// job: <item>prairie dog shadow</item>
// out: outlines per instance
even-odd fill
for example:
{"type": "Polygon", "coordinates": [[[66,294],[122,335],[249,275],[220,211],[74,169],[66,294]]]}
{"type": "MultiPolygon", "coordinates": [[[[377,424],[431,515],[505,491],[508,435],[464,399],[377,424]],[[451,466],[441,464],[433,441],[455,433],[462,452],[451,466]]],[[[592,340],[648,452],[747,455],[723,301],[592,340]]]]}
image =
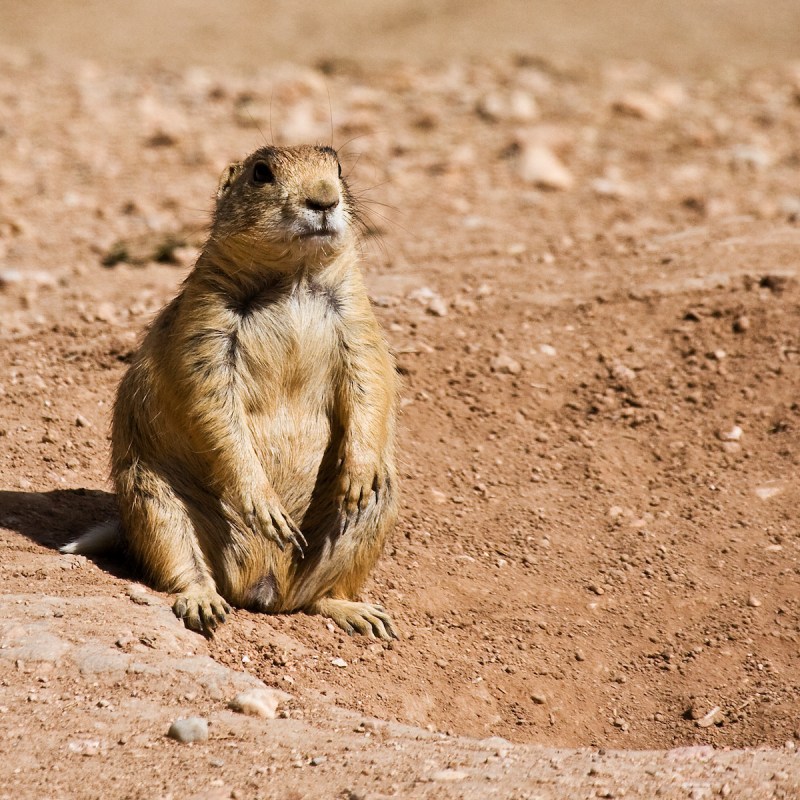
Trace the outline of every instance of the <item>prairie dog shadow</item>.
{"type": "MultiPolygon", "coordinates": [[[[92,526],[117,515],[115,494],[101,490],[80,488],[76,489],[61,489],[44,492],[0,490],[0,526],[21,534],[39,545],[57,551],[59,547],[76,538],[92,526]]],[[[138,576],[125,557],[124,551],[92,558],[104,569],[118,577],[131,579],[138,576]]]]}

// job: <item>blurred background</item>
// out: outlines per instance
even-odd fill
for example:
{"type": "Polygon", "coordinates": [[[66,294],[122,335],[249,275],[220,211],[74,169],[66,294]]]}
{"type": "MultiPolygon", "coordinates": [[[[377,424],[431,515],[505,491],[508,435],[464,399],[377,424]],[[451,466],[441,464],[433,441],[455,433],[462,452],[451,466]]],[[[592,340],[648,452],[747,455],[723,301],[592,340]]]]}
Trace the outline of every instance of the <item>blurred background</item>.
{"type": "Polygon", "coordinates": [[[309,0],[232,0],[222,3],[217,0],[136,0],[131,2],[36,0],[25,2],[6,0],[0,4],[0,43],[36,48],[51,59],[60,55],[110,62],[152,61],[171,68],[194,64],[249,68],[281,60],[312,64],[328,59],[352,59],[362,62],[394,60],[440,61],[456,56],[501,56],[513,53],[533,54],[557,62],[580,61],[587,66],[609,58],[643,59],[677,73],[699,73],[725,61],[744,68],[800,57],[800,2],[793,0],[541,0],[388,0],[377,2],[346,0],[327,4],[309,0]]]}

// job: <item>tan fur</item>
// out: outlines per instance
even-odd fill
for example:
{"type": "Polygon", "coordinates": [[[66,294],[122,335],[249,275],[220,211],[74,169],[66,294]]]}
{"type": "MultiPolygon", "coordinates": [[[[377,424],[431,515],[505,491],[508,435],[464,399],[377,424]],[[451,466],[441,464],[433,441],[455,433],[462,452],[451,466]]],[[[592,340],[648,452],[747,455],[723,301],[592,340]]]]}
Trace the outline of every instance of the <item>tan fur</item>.
{"type": "Polygon", "coordinates": [[[396,380],[393,362],[369,303],[357,264],[353,203],[332,149],[305,146],[294,148],[264,148],[226,170],[221,180],[210,238],[178,295],[155,319],[119,388],[113,419],[112,468],[127,545],[160,588],[180,594],[173,609],[190,627],[210,633],[224,618],[228,603],[265,611],[305,611],[325,614],[345,629],[388,638],[395,634],[383,608],[355,601],[397,515],[394,455],[396,380]]]}

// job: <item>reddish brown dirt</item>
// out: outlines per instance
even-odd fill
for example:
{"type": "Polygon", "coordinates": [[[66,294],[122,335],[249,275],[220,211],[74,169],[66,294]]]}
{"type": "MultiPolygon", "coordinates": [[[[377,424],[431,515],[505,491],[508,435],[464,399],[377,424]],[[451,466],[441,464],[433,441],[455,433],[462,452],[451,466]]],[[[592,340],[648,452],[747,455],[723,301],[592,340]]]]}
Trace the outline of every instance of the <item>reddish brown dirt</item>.
{"type": "Polygon", "coordinates": [[[4,591],[70,597],[117,595],[133,573],[113,558],[80,571],[36,571],[38,558],[114,508],[106,479],[108,414],[116,385],[145,324],[175,291],[201,244],[217,175],[225,163],[269,139],[325,139],[332,137],[378,234],[363,242],[366,279],[404,378],[401,443],[404,504],[401,522],[365,594],[389,607],[404,637],[390,646],[343,635],[318,618],[235,613],[210,646],[215,659],[297,694],[321,692],[341,706],[376,717],[460,734],[539,744],[648,749],[690,744],[778,747],[800,735],[798,475],[800,355],[800,71],[788,64],[682,78],[657,67],[607,62],[597,71],[514,57],[364,70],[346,64],[326,73],[299,67],[265,68],[256,74],[194,69],[121,71],[84,62],[67,66],[9,49],[0,54],[0,276],[0,518],[4,591]],[[546,190],[524,180],[520,164],[531,141],[541,142],[565,164],[575,182],[566,190],[546,190]],[[413,293],[424,287],[443,298],[448,313],[435,315],[413,293]],[[513,111],[514,92],[534,98],[539,112],[513,111]],[[696,723],[716,706],[720,711],[706,728],[696,723]]]}

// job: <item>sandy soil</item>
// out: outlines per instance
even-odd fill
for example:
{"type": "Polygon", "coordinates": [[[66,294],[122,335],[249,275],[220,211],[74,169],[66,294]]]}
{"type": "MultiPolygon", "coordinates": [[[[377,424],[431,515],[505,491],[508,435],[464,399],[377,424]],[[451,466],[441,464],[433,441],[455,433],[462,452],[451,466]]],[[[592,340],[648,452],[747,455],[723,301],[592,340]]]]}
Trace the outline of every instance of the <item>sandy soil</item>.
{"type": "MultiPolygon", "coordinates": [[[[601,26],[577,53],[562,43],[595,30],[588,20],[569,28],[553,10],[546,18],[563,36],[547,56],[451,52],[433,62],[374,63],[376,52],[352,50],[347,59],[319,59],[300,47],[297,64],[253,66],[253,46],[243,48],[240,72],[206,50],[203,67],[179,52],[159,66],[124,65],[133,50],[111,55],[54,25],[0,50],[0,569],[5,599],[0,623],[0,742],[32,749],[27,768],[0,767],[0,797],[154,796],[288,796],[253,770],[256,757],[288,770],[291,753],[257,751],[254,732],[226,734],[231,756],[189,774],[154,721],[149,739],[122,735],[124,755],[76,749],[61,734],[139,724],[125,698],[147,697],[166,715],[222,713],[224,696],[186,687],[156,666],[139,689],[110,669],[89,669],[38,642],[27,658],[15,643],[41,615],[58,628],[66,649],[96,639],[111,648],[150,647],[151,608],[130,602],[125,587],[138,576],[123,559],[63,560],[53,549],[114,509],[106,475],[109,411],[116,385],[147,321],[174,293],[201,246],[218,174],[226,163],[268,140],[333,142],[374,230],[363,242],[365,278],[404,377],[401,443],[404,504],[401,522],[365,594],[389,607],[404,637],[390,646],[342,635],[317,618],[236,613],[210,644],[164,627],[174,653],[209,653],[217,663],[295,695],[288,719],[303,720],[330,749],[325,780],[340,793],[355,786],[334,729],[314,720],[319,699],[336,712],[396,724],[397,742],[442,731],[454,757],[472,746],[455,737],[503,737],[501,749],[532,745],[646,750],[693,746],[781,749],[764,780],[663,785],[665,797],[793,797],[800,784],[794,741],[800,739],[798,501],[800,345],[800,66],[782,59],[782,46],[799,30],[761,14],[762,42],[741,42],[724,22],[712,70],[688,33],[681,66],[654,48],[651,63],[611,60],[623,43],[601,26]],[[99,700],[95,672],[103,676],[104,723],[84,710],[99,700]],[[164,771],[163,788],[143,780],[136,764],[164,771]],[[117,790],[90,784],[111,770],[117,790]],[[53,36],[67,53],[44,56],[53,36]]],[[[376,775],[363,796],[476,796],[445,778],[430,785],[404,768],[393,780],[376,775]]],[[[576,797],[613,797],[623,784],[585,779],[576,797]]],[[[668,8],[681,28],[709,19],[711,2],[690,19],[677,2],[668,8]]],[[[140,15],[132,39],[147,59],[152,47],[140,15]]],[[[387,42],[399,42],[397,7],[386,15],[387,42]]],[[[15,16],[18,32],[53,6],[39,2],[32,17],[15,16]]],[[[652,796],[638,777],[627,783],[627,796],[652,796]]],[[[757,13],[755,4],[741,2],[740,22],[757,13]]],[[[301,798],[316,783],[292,783],[301,798]]],[[[666,11],[653,30],[670,32],[666,11]]],[[[190,23],[204,25],[204,5],[190,23]]]]}
{"type": "Polygon", "coordinates": [[[90,58],[111,64],[153,62],[176,69],[193,64],[250,69],[278,62],[315,64],[332,59],[363,65],[391,60],[403,62],[438,62],[467,57],[497,58],[523,53],[564,64],[595,68],[606,59],[643,59],[678,74],[714,72],[729,66],[753,68],[799,57],[800,53],[800,6],[793,0],[771,0],[766,4],[745,0],[575,0],[384,0],[380,3],[344,0],[329,4],[306,0],[228,0],[222,8],[216,0],[138,0],[124,4],[82,0],[79,7],[54,0],[8,1],[0,5],[0,41],[16,47],[22,42],[50,58],[90,58]]]}

